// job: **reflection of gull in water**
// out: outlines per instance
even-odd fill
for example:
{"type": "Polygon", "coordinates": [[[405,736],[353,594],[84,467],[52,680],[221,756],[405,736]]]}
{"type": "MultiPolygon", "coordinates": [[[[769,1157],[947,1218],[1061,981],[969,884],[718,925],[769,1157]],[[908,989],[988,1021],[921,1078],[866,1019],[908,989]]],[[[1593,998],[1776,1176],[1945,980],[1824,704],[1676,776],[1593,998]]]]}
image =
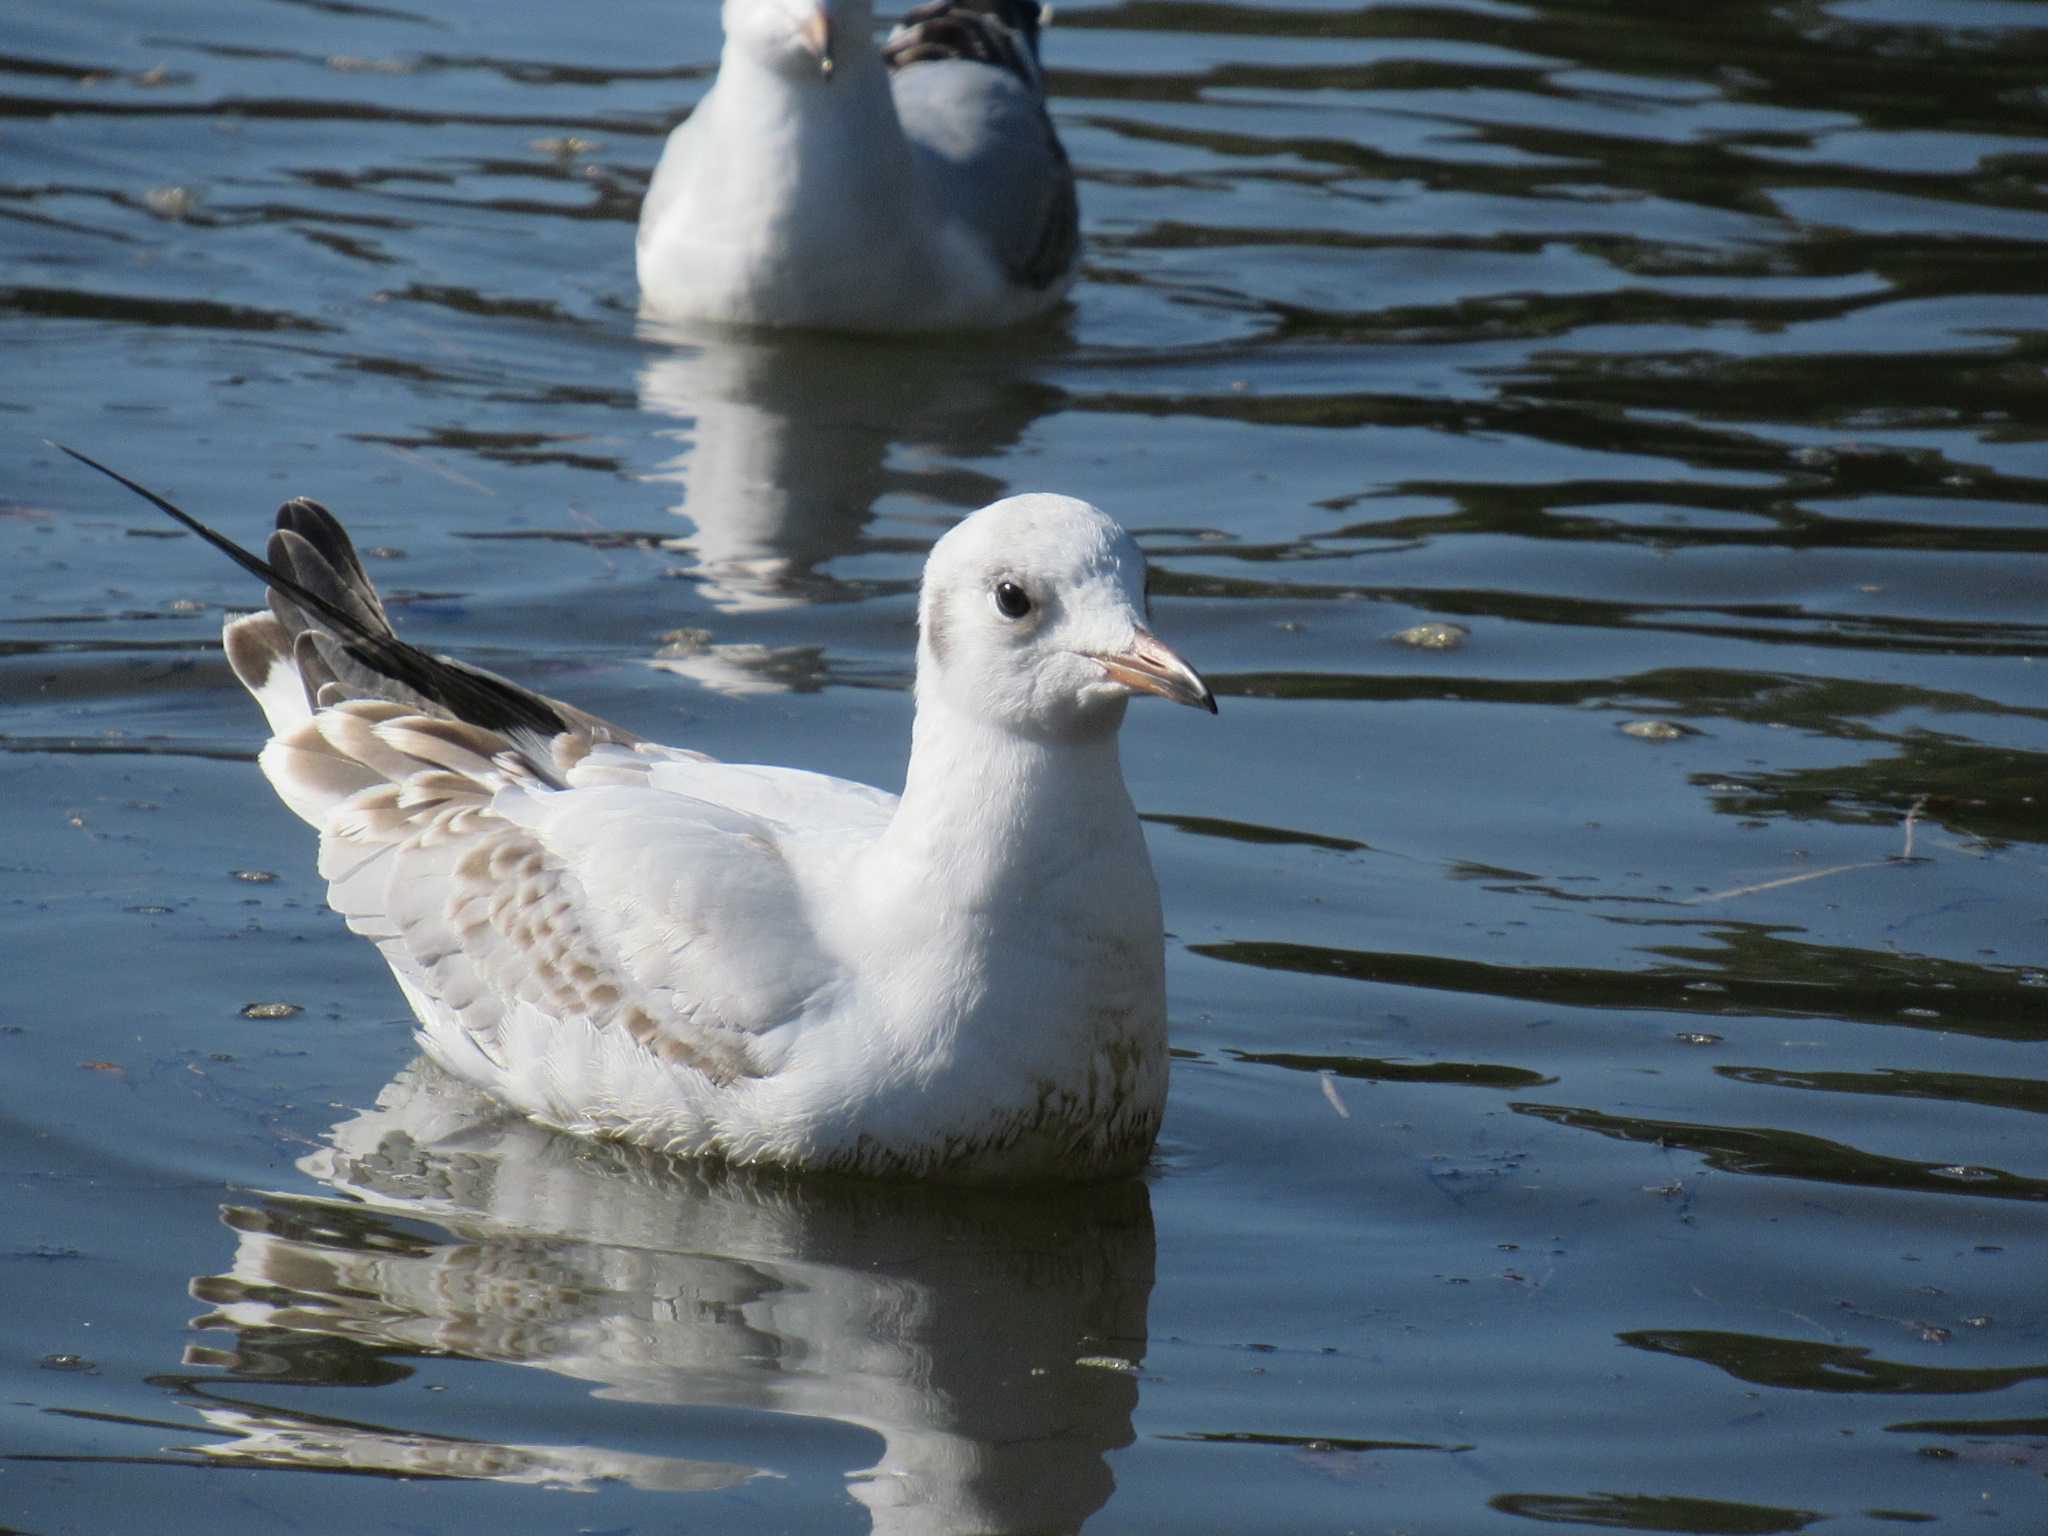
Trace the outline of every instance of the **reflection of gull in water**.
{"type": "MultiPolygon", "coordinates": [[[[540,1486],[565,1491],[589,1491],[602,1482],[619,1482],[650,1491],[693,1492],[722,1490],[760,1474],[759,1469],[583,1446],[520,1445],[408,1432],[251,1404],[196,1404],[201,1420],[230,1438],[189,1449],[220,1464],[375,1473],[412,1478],[467,1479],[540,1486]]],[[[208,1363],[205,1351],[193,1351],[199,1363],[208,1363]]]]}
{"type": "MultiPolygon", "coordinates": [[[[1138,1382],[1109,1362],[1142,1357],[1154,1250],[1145,1188],[1136,1182],[1039,1196],[802,1180],[687,1165],[548,1135],[422,1062],[399,1076],[373,1110],[336,1127],[330,1148],[301,1163],[346,1200],[275,1197],[225,1213],[238,1238],[231,1272],[194,1281],[193,1293],[214,1308],[197,1326],[238,1330],[236,1348],[195,1351],[191,1360],[274,1381],[295,1337],[328,1341],[295,1357],[363,1374],[360,1358],[428,1352],[533,1366],[599,1385],[599,1399],[796,1413],[865,1428],[882,1438],[880,1459],[850,1482],[880,1532],[1072,1530],[1105,1501],[1113,1485],[1103,1454],[1128,1442],[1138,1382]]],[[[220,1379],[191,1378],[208,1420],[245,1438],[208,1448],[212,1457],[324,1467],[360,1466],[573,1486],[612,1476],[646,1488],[714,1488],[759,1471],[789,1471],[787,1438],[765,1431],[748,1452],[758,1467],[623,1452],[606,1446],[495,1445],[235,1405],[220,1379]]]]}
{"type": "Polygon", "coordinates": [[[706,597],[719,609],[735,613],[774,609],[831,596],[835,587],[817,568],[856,549],[877,502],[892,491],[916,494],[957,507],[993,500],[1007,488],[996,480],[955,467],[960,460],[992,457],[1013,443],[1057,398],[1057,392],[1030,379],[1025,370],[1041,345],[1026,337],[966,344],[936,340],[891,343],[812,335],[723,334],[643,324],[643,335],[662,345],[642,370],[638,387],[643,411],[678,422],[659,434],[675,441],[679,450],[645,478],[681,488],[675,511],[695,527],[671,546],[691,553],[706,597]]]}

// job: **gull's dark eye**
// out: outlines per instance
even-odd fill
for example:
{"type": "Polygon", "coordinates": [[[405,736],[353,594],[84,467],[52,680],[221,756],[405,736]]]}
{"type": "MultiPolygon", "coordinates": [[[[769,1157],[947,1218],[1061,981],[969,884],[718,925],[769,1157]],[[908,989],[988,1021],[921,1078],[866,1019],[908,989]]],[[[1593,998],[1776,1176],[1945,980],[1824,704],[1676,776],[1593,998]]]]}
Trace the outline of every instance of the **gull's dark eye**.
{"type": "Polygon", "coordinates": [[[1033,605],[1030,597],[1016,581],[1004,579],[997,582],[993,590],[994,602],[1000,614],[1007,619],[1014,620],[1020,619],[1030,613],[1033,605]]]}

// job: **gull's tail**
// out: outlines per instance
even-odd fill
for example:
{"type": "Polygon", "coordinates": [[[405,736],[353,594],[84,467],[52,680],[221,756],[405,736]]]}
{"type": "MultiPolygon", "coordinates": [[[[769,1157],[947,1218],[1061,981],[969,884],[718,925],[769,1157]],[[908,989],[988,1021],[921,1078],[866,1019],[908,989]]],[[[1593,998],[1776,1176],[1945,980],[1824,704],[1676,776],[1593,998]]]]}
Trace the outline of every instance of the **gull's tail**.
{"type": "Polygon", "coordinates": [[[223,629],[223,647],[234,673],[263,709],[275,739],[265,754],[265,770],[283,798],[304,818],[320,826],[342,786],[279,776],[284,762],[305,756],[275,749],[310,746],[316,715],[343,705],[371,702],[398,707],[373,711],[379,720],[421,717],[475,728],[470,748],[491,757],[498,750],[515,753],[540,783],[558,782],[564,748],[573,740],[577,754],[599,741],[634,742],[634,735],[481,669],[429,653],[399,639],[346,531],[329,511],[311,499],[295,498],[281,506],[264,557],[257,556],[135,481],[71,448],[53,444],[74,459],[120,483],[267,583],[268,609],[233,619],[223,629]]]}

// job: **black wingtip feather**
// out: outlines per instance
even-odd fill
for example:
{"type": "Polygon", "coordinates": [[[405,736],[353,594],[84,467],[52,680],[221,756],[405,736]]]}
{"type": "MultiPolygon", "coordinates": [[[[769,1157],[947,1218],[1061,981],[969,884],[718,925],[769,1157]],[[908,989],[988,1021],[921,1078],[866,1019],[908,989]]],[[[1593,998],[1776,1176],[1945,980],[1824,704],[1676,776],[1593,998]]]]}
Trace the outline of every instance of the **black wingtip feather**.
{"type": "MultiPolygon", "coordinates": [[[[127,488],[228,556],[232,560],[267,583],[278,585],[297,598],[296,584],[261,558],[203,524],[155,492],[85,454],[50,440],[49,445],[127,488]]],[[[321,607],[317,595],[307,593],[308,606],[321,607]]]]}
{"type": "Polygon", "coordinates": [[[905,14],[884,45],[884,56],[891,69],[937,60],[958,60],[988,65],[1010,72],[1035,91],[1044,90],[1039,74],[1039,32],[1042,7],[1034,0],[928,0],[905,14]]]}
{"type": "MultiPolygon", "coordinates": [[[[533,731],[546,740],[571,729],[567,721],[541,697],[487,673],[427,653],[372,625],[193,517],[157,493],[87,455],[52,440],[48,445],[132,491],[270,586],[330,624],[348,654],[369,669],[445,707],[458,718],[490,729],[533,731]]],[[[370,583],[341,524],[324,507],[300,497],[280,508],[279,526],[310,537],[327,558],[370,590],[370,583]]]]}

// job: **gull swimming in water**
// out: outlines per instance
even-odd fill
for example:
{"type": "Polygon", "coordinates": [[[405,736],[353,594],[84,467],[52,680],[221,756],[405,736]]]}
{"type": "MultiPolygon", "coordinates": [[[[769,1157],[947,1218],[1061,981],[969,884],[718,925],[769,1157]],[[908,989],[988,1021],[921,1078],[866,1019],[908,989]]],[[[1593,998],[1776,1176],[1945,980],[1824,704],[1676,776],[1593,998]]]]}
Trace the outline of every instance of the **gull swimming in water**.
{"type": "Polygon", "coordinates": [[[1211,689],[1148,628],[1145,559],[1131,537],[1096,507],[1061,495],[1017,495],[973,513],[934,543],[921,586],[913,735],[902,797],[809,771],[722,762],[666,746],[398,638],[341,524],[314,501],[287,501],[261,560],[126,477],[72,453],[138,493],[268,583],[269,608],[225,625],[226,657],[270,722],[259,764],[286,805],[320,832],[319,866],[333,907],[379,948],[416,1015],[420,1046],[441,1066],[539,1121],[563,1130],[733,1161],[878,1174],[1012,1181],[1103,1177],[1139,1169],[1155,1141],[1167,1090],[1163,942],[1158,890],[1118,757],[1118,728],[1135,693],[1215,711],[1211,689]]]}
{"type": "Polygon", "coordinates": [[[913,9],[877,50],[871,0],[724,0],[724,46],[715,84],[668,140],[642,206],[635,259],[645,312],[666,319],[857,331],[972,329],[1010,325],[1058,305],[1073,280],[1080,245],[1073,174],[1047,111],[1037,49],[1039,10],[1036,0],[936,0],[913,9]]]}

